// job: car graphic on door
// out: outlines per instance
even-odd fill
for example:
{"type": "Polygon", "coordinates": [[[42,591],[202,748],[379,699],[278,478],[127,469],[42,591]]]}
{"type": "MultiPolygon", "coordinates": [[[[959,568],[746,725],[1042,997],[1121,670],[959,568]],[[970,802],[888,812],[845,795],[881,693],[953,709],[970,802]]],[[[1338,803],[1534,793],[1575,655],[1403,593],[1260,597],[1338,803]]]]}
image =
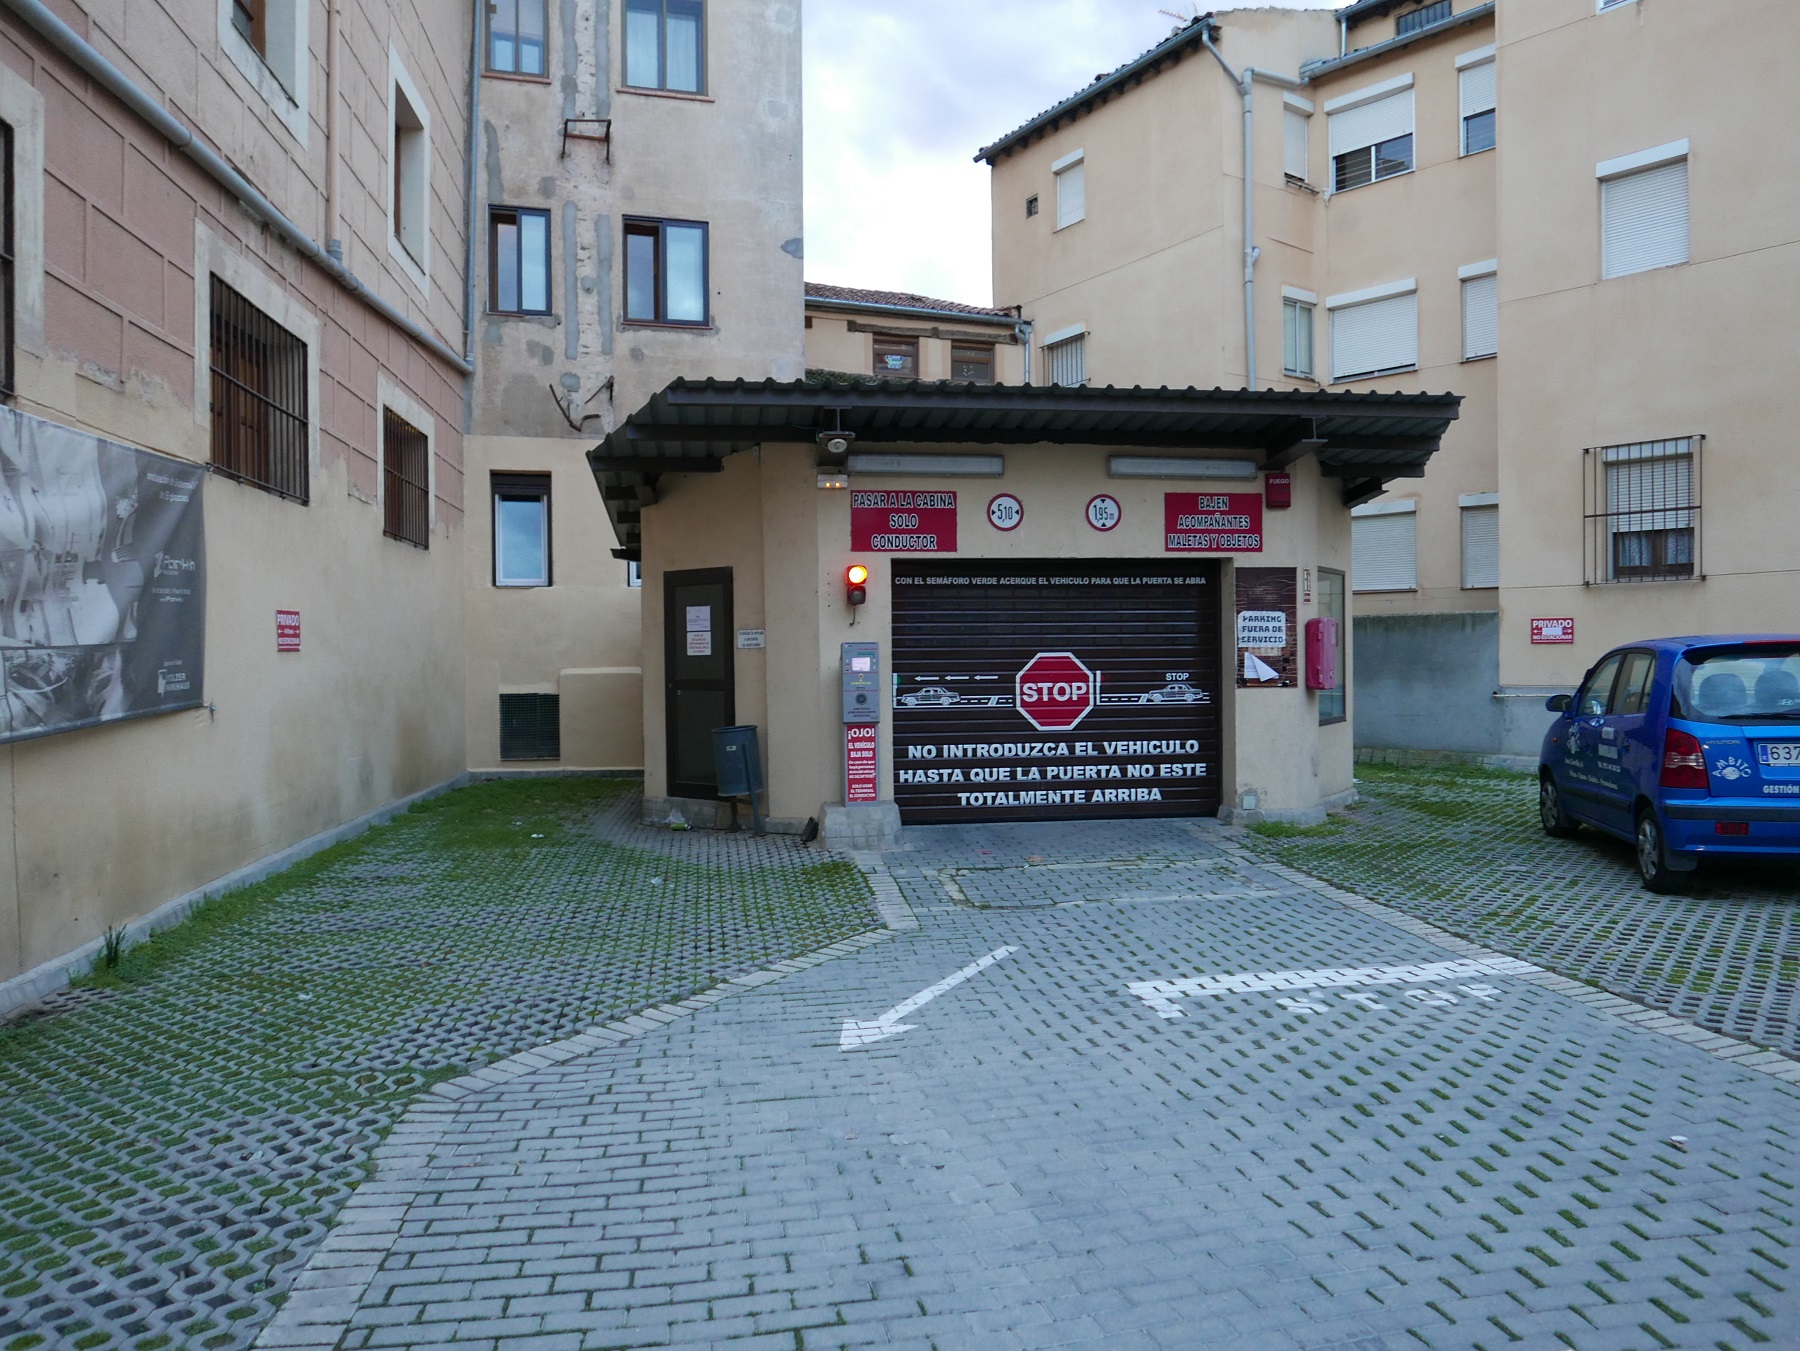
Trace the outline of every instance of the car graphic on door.
{"type": "Polygon", "coordinates": [[[1204,704],[1212,702],[1208,694],[1185,683],[1171,683],[1158,689],[1152,690],[1141,695],[1138,702],[1148,704],[1172,703],[1177,704],[1204,704]]]}
{"type": "Polygon", "coordinates": [[[962,701],[956,693],[943,687],[929,687],[900,695],[895,702],[906,707],[941,707],[954,705],[962,701]]]}

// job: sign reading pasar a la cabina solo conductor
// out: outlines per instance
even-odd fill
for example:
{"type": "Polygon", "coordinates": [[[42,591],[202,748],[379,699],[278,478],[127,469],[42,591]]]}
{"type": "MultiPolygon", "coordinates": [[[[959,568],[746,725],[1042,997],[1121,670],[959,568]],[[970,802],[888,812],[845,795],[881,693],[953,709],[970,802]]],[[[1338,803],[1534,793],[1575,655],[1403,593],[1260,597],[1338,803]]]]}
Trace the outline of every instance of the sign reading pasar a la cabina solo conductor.
{"type": "Polygon", "coordinates": [[[851,493],[851,546],[854,551],[870,553],[945,553],[957,550],[957,494],[953,491],[855,491],[851,493]]]}

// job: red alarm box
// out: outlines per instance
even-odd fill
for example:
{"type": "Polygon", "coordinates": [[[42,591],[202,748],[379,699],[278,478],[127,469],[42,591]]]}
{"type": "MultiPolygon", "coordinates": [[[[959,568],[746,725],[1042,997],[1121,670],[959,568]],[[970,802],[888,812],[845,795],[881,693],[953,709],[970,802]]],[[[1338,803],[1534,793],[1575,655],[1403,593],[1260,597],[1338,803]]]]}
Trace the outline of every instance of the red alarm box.
{"type": "Polygon", "coordinates": [[[1338,634],[1339,621],[1335,618],[1321,617],[1308,620],[1305,625],[1306,655],[1306,687],[1310,690],[1331,690],[1339,687],[1339,674],[1337,668],[1338,634]]]}
{"type": "Polygon", "coordinates": [[[1292,478],[1289,472],[1273,472],[1263,475],[1265,507],[1271,509],[1286,509],[1292,506],[1292,478]]]}

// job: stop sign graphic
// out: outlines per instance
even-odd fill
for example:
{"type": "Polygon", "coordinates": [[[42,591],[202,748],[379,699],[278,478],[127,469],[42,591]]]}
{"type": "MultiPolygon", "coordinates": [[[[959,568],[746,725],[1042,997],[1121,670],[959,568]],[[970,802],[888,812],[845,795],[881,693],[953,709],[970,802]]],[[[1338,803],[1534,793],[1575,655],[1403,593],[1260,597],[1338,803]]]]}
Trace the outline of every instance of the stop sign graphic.
{"type": "Polygon", "coordinates": [[[1068,652],[1038,653],[1017,675],[1016,708],[1033,726],[1044,731],[1066,731],[1076,727],[1097,703],[1097,678],[1083,662],[1068,652]]]}

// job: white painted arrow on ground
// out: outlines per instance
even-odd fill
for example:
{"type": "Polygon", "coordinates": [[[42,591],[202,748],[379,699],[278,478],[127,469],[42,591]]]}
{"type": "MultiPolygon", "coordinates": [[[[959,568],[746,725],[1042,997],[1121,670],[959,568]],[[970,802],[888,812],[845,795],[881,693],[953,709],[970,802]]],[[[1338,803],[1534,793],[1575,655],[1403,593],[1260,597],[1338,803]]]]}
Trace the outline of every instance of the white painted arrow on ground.
{"type": "Polygon", "coordinates": [[[992,952],[895,1006],[872,1021],[844,1020],[839,1049],[845,1051],[876,1042],[913,1029],[900,1021],[922,1006],[1017,950],[1009,945],[992,952]]]}

